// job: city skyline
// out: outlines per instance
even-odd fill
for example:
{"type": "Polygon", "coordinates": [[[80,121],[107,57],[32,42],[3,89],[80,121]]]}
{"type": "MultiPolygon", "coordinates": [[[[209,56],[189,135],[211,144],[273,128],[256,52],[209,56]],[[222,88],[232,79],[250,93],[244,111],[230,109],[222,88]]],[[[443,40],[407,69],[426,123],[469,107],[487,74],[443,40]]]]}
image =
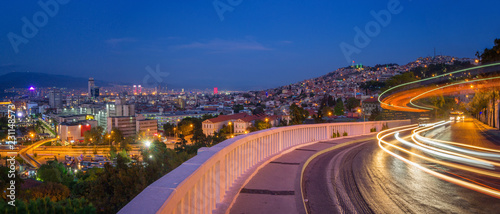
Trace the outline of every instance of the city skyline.
{"type": "Polygon", "coordinates": [[[45,8],[35,3],[24,5],[13,2],[2,11],[7,20],[2,26],[0,34],[5,35],[0,41],[0,50],[3,57],[0,61],[0,74],[11,72],[36,72],[65,75],[85,78],[92,77],[101,80],[113,80],[134,84],[141,84],[153,70],[164,73],[161,81],[176,88],[197,88],[201,89],[217,87],[234,90],[259,90],[281,86],[324,75],[338,68],[348,66],[348,58],[367,65],[390,63],[405,64],[419,57],[433,55],[435,47],[437,54],[473,58],[475,52],[491,46],[491,42],[500,31],[498,27],[490,26],[489,20],[498,20],[500,15],[492,12],[500,4],[491,0],[480,5],[475,3],[449,5],[445,3],[400,1],[374,2],[365,3],[353,2],[336,3],[325,1],[312,3],[306,2],[274,2],[265,4],[246,1],[231,6],[223,0],[216,8],[211,1],[197,4],[186,2],[162,2],[134,4],[94,3],[64,2],[60,0],[56,7],[48,6],[46,23],[38,23],[37,32],[29,38],[21,32],[25,24],[24,17],[33,25],[33,17],[38,17],[45,8]],[[391,18],[379,22],[379,31],[369,35],[369,41],[361,47],[356,45],[357,27],[362,30],[377,20],[373,14],[381,14],[392,3],[397,13],[392,13],[391,18]],[[340,48],[343,43],[356,47],[358,51],[347,58],[340,48]],[[14,35],[27,39],[26,43],[16,40],[14,35]],[[461,13],[466,7],[470,12],[461,13]],[[222,8],[231,9],[225,12],[222,8]]]}
{"type": "Polygon", "coordinates": [[[237,0],[153,1],[103,1],[40,0],[6,2],[0,11],[4,18],[0,27],[0,155],[4,161],[0,161],[0,213],[94,213],[98,214],[175,213],[271,213],[275,214],[330,213],[496,213],[500,208],[500,27],[500,2],[491,0],[475,2],[393,0],[379,1],[259,1],[237,0]]]}

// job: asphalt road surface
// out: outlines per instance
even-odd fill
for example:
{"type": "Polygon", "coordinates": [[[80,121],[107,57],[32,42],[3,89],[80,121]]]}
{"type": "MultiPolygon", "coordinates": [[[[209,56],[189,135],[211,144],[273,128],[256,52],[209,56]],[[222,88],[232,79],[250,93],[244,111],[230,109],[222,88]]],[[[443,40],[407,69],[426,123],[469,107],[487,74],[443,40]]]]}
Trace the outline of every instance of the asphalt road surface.
{"type": "MultiPolygon", "coordinates": [[[[309,213],[468,213],[500,213],[500,199],[442,180],[400,160],[383,151],[379,146],[377,140],[370,140],[341,148],[324,154],[312,161],[305,171],[303,187],[304,197],[307,201],[306,205],[309,213]]],[[[495,135],[490,134],[472,120],[455,123],[440,128],[428,134],[435,139],[451,141],[479,146],[500,149],[500,144],[495,135]]],[[[451,176],[455,176],[468,181],[493,188],[500,189],[500,179],[485,176],[423,160],[411,155],[395,152],[411,161],[417,162],[421,165],[438,172],[451,176]]],[[[400,132],[403,138],[410,135],[410,131],[400,132]]],[[[395,137],[389,137],[386,141],[395,141],[395,137]]],[[[500,172],[499,168],[494,168],[493,171],[500,172]]]]}

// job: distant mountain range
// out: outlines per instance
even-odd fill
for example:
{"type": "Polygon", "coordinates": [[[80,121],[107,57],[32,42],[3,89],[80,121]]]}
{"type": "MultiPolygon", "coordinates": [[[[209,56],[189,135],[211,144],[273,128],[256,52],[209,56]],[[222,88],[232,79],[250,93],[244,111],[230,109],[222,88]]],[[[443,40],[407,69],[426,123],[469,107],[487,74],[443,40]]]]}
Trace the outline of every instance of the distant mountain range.
{"type": "MultiPolygon", "coordinates": [[[[88,78],[83,78],[60,75],[42,73],[30,72],[12,72],[0,76],[0,89],[2,90],[8,88],[29,88],[31,85],[37,88],[44,87],[53,87],[75,89],[84,89],[88,87],[88,78]]],[[[105,81],[95,80],[95,84],[100,87],[105,86],[110,86],[113,84],[105,81]]]]}

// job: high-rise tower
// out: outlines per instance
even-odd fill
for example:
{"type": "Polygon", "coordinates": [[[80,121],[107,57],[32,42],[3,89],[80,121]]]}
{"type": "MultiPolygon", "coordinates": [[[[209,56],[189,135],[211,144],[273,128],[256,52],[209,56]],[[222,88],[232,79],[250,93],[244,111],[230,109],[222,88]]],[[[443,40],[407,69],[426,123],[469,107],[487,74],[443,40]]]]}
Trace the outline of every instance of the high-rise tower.
{"type": "Polygon", "coordinates": [[[92,91],[95,86],[94,78],[89,78],[88,85],[88,96],[91,97],[92,97],[92,91]]]}

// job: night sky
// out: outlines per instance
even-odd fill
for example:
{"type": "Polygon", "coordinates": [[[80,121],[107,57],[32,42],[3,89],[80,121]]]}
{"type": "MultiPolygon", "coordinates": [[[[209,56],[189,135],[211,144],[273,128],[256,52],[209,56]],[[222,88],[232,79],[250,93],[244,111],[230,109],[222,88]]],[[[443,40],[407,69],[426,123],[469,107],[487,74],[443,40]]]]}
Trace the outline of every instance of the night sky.
{"type": "Polygon", "coordinates": [[[500,1],[413,1],[388,1],[276,0],[272,1],[240,0],[217,0],[219,8],[231,10],[219,15],[212,0],[158,1],[70,1],[66,4],[59,4],[58,12],[47,15],[47,23],[43,23],[42,7],[34,1],[19,0],[15,1],[4,1],[0,11],[2,18],[0,25],[0,74],[15,71],[40,72],[140,84],[148,73],[145,67],[150,66],[154,69],[159,63],[161,72],[170,74],[162,78],[169,86],[177,88],[207,88],[218,87],[222,89],[247,90],[271,88],[319,76],[350,64],[340,48],[342,42],[355,47],[356,26],[364,31],[366,25],[376,20],[370,13],[388,9],[388,3],[399,4],[397,14],[391,14],[391,20],[383,26],[379,24],[380,32],[372,33],[371,41],[350,56],[357,64],[370,65],[394,62],[404,64],[421,56],[432,56],[435,48],[438,54],[473,58],[476,51],[493,46],[493,40],[500,37],[500,1]],[[24,37],[22,30],[24,16],[32,23],[34,15],[38,17],[38,32],[24,37]],[[11,43],[12,35],[16,35],[18,52],[16,53],[11,43]]]}

